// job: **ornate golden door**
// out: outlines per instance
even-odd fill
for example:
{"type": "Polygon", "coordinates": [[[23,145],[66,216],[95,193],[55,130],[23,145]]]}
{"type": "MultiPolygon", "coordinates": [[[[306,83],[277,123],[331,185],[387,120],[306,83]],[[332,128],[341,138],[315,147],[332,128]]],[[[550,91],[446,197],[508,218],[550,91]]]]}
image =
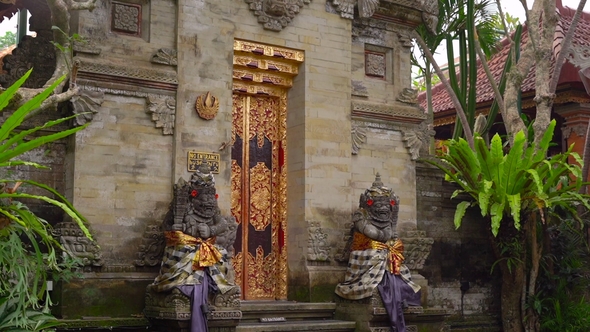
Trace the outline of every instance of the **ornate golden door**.
{"type": "Polygon", "coordinates": [[[241,283],[243,298],[247,300],[262,299],[271,300],[287,298],[286,198],[286,133],[287,91],[292,85],[292,79],[298,72],[298,67],[304,59],[301,51],[236,40],[234,46],[231,172],[231,212],[238,222],[238,226],[233,263],[236,273],[236,282],[241,283]]]}
{"type": "Polygon", "coordinates": [[[285,118],[284,106],[279,98],[263,96],[252,96],[235,93],[233,97],[233,123],[234,143],[232,149],[232,213],[239,223],[235,245],[234,265],[236,272],[236,280],[242,283],[242,291],[245,299],[274,299],[283,297],[279,289],[286,284],[285,272],[286,254],[284,243],[285,198],[286,196],[284,155],[285,141],[285,118]]]}

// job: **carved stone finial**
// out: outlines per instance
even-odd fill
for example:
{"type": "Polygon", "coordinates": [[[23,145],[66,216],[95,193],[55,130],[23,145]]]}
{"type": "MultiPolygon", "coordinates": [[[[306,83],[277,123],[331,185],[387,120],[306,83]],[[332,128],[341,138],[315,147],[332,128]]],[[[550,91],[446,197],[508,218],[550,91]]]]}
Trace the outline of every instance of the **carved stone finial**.
{"type": "Polygon", "coordinates": [[[373,15],[379,6],[379,0],[331,0],[332,5],[334,6],[337,12],[339,12],[342,18],[354,19],[354,5],[358,6],[359,14],[360,18],[367,18],[373,16],[373,15]]]}
{"type": "Polygon", "coordinates": [[[215,97],[209,92],[199,96],[196,101],[196,111],[200,117],[206,120],[210,120],[214,118],[217,114],[219,109],[219,100],[215,97]]]}
{"type": "Polygon", "coordinates": [[[166,65],[177,66],[177,50],[165,48],[161,48],[152,56],[151,61],[153,63],[164,64],[166,65]]]}
{"type": "Polygon", "coordinates": [[[249,5],[250,10],[253,11],[254,15],[258,17],[258,22],[263,24],[263,27],[268,30],[276,31],[280,31],[289,24],[300,11],[304,4],[309,4],[312,0],[245,0],[249,5]]]}
{"type": "Polygon", "coordinates": [[[396,99],[401,102],[414,105],[418,103],[417,98],[418,92],[416,89],[408,88],[404,88],[400,93],[396,99]]]}

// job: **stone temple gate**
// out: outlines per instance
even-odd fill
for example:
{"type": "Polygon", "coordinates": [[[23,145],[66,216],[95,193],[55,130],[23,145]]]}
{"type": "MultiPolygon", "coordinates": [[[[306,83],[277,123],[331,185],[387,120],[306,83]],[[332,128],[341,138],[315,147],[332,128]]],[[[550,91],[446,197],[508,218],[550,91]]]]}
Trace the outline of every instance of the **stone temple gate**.
{"type": "MultiPolygon", "coordinates": [[[[410,53],[412,31],[420,24],[437,25],[437,1],[383,0],[111,0],[98,2],[95,10],[72,13],[71,27],[89,42],[75,46],[76,82],[83,92],[71,102],[73,112],[86,113],[77,120],[91,125],[63,144],[63,188],[70,200],[88,220],[97,245],[83,244],[69,223],[52,219],[58,231],[87,263],[83,277],[57,287],[53,292],[60,304],[55,313],[63,318],[100,317],[128,317],[142,313],[144,289],[157,273],[163,244],[160,227],[173,196],[173,186],[181,177],[187,179],[200,163],[207,162],[214,168],[221,212],[236,217],[238,228],[234,250],[234,267],[244,300],[285,300],[331,302],[335,285],[343,280],[346,264],[341,258],[351,224],[351,213],[358,205],[358,195],[371,185],[377,173],[400,197],[398,232],[417,244],[409,257],[416,270],[424,264],[431,244],[417,228],[416,160],[425,149],[432,134],[424,111],[417,105],[416,92],[410,88],[410,53]]],[[[34,19],[46,13],[27,3],[34,19]]],[[[37,38],[51,38],[50,34],[39,34],[37,38]]],[[[44,29],[41,21],[31,20],[44,29]]]]}

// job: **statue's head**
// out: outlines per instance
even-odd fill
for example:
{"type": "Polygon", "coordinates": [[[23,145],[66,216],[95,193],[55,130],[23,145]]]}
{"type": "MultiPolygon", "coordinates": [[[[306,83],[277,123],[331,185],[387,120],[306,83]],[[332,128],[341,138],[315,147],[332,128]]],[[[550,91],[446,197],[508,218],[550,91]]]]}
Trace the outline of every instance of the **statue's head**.
{"type": "Polygon", "coordinates": [[[192,176],[191,176],[189,188],[189,195],[192,205],[194,213],[202,217],[209,218],[213,217],[219,211],[217,201],[218,196],[216,193],[215,184],[215,180],[210,168],[204,161],[192,176]]]}
{"type": "Polygon", "coordinates": [[[360,197],[360,207],[366,210],[375,222],[382,223],[397,222],[397,217],[399,209],[399,199],[391,189],[384,186],[379,173],[377,173],[375,180],[370,188],[365,191],[360,197]]]}

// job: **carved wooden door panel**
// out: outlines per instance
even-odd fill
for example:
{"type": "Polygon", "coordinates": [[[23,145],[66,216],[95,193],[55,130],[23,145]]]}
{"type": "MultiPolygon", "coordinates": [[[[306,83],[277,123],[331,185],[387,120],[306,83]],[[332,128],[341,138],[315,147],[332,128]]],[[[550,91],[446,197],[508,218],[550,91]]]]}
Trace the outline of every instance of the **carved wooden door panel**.
{"type": "Polygon", "coordinates": [[[241,283],[243,296],[245,300],[263,299],[272,300],[286,298],[286,250],[285,246],[286,186],[285,162],[286,122],[286,108],[285,97],[259,96],[233,93],[233,116],[231,164],[232,169],[231,182],[232,189],[231,202],[231,212],[239,223],[235,245],[235,253],[233,262],[236,273],[236,282],[241,283]]]}

